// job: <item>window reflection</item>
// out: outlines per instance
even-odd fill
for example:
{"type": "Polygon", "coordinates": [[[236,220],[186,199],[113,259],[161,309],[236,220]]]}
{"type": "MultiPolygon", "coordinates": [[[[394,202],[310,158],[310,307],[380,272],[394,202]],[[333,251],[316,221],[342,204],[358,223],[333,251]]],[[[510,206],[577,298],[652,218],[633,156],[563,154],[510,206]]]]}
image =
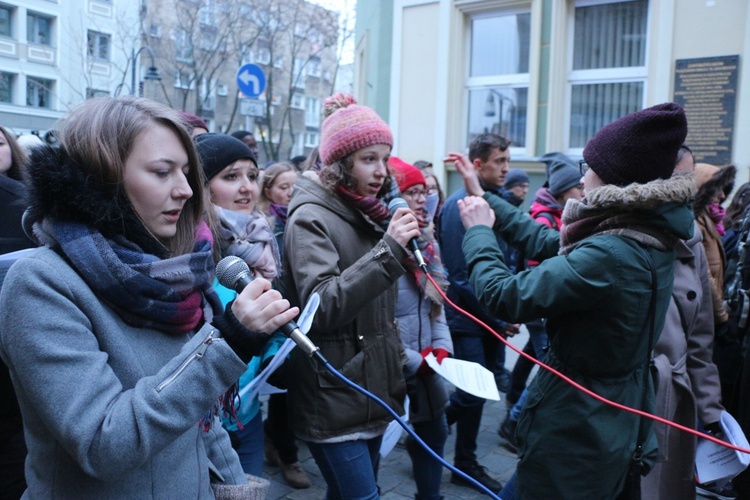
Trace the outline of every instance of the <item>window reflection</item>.
{"type": "Polygon", "coordinates": [[[529,73],[530,24],[531,20],[530,13],[498,16],[490,17],[480,17],[472,19],[471,52],[471,66],[470,77],[529,73]]]}
{"type": "Polygon", "coordinates": [[[512,147],[525,147],[528,90],[525,86],[519,88],[490,88],[471,90],[469,94],[469,126],[467,142],[471,141],[476,135],[483,133],[493,133],[498,134],[512,141],[512,147]]]}

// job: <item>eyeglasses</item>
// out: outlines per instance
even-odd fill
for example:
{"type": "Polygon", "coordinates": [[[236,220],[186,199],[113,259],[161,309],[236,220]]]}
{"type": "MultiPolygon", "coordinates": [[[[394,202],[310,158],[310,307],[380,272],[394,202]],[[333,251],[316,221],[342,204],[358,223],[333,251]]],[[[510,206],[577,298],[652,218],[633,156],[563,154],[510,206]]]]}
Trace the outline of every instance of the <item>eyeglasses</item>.
{"type": "Polygon", "coordinates": [[[584,176],[587,171],[589,168],[588,164],[583,160],[579,160],[578,165],[579,163],[579,171],[581,176],[584,176]]]}
{"type": "Polygon", "coordinates": [[[405,191],[401,194],[415,200],[418,198],[426,198],[428,194],[428,192],[424,190],[417,189],[413,189],[411,190],[405,191]]]}
{"type": "Polygon", "coordinates": [[[437,193],[438,191],[438,187],[436,186],[430,186],[432,187],[428,187],[426,191],[428,195],[431,194],[437,193]]]}

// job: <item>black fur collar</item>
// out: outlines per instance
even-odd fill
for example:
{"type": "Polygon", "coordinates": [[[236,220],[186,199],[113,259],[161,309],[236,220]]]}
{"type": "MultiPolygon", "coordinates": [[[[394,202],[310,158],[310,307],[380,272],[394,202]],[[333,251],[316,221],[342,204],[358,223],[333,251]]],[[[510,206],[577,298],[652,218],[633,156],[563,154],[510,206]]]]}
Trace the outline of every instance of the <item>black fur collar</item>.
{"type": "Polygon", "coordinates": [[[47,218],[63,221],[79,222],[94,228],[108,238],[120,235],[141,247],[144,251],[158,255],[165,255],[166,249],[147,230],[133,209],[125,194],[121,183],[115,184],[107,183],[95,176],[86,173],[82,167],[72,160],[61,146],[40,146],[32,151],[26,174],[26,182],[28,186],[28,212],[26,216],[31,224],[47,218]]]}

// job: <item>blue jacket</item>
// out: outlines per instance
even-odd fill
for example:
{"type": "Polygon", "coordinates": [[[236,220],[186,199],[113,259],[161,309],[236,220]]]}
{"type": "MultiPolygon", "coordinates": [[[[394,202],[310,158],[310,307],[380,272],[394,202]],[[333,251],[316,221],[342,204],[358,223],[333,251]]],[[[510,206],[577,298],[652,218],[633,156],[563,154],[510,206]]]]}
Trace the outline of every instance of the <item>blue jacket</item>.
{"type": "MultiPolygon", "coordinates": [[[[450,299],[459,307],[477,317],[498,332],[504,330],[506,323],[490,313],[478,300],[469,282],[466,263],[462,246],[465,230],[458,211],[457,201],[467,196],[465,188],[460,188],[447,199],[440,210],[438,238],[444,264],[447,271],[450,285],[447,294],[450,299]]],[[[482,336],[488,333],[481,327],[446,303],[445,308],[446,318],[452,335],[482,336]]],[[[508,246],[499,235],[496,235],[497,244],[504,252],[508,252],[508,246]]]]}

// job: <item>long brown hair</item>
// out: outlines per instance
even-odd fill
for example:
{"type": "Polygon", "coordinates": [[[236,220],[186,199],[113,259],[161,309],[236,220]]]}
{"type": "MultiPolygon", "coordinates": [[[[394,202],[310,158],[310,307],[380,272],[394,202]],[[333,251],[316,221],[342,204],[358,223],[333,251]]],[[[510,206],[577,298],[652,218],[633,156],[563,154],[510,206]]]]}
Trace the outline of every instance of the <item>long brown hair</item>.
{"type": "Polygon", "coordinates": [[[15,135],[11,133],[4,127],[0,125],[0,131],[5,137],[11,151],[11,165],[9,169],[6,173],[8,177],[19,181],[23,180],[23,168],[28,158],[25,150],[20,145],[16,139],[15,135]]]}
{"type": "Polygon", "coordinates": [[[204,206],[203,175],[195,148],[186,125],[177,112],[166,106],[146,98],[126,97],[101,97],[87,100],[72,111],[62,120],[59,140],[71,158],[91,175],[97,177],[101,182],[122,185],[124,176],[124,166],[138,138],[156,125],[165,126],[176,133],[187,153],[189,168],[187,179],[193,194],[187,201],[177,225],[177,233],[166,242],[154,236],[173,256],[192,252],[195,242],[195,228],[202,218],[204,206]]]}

